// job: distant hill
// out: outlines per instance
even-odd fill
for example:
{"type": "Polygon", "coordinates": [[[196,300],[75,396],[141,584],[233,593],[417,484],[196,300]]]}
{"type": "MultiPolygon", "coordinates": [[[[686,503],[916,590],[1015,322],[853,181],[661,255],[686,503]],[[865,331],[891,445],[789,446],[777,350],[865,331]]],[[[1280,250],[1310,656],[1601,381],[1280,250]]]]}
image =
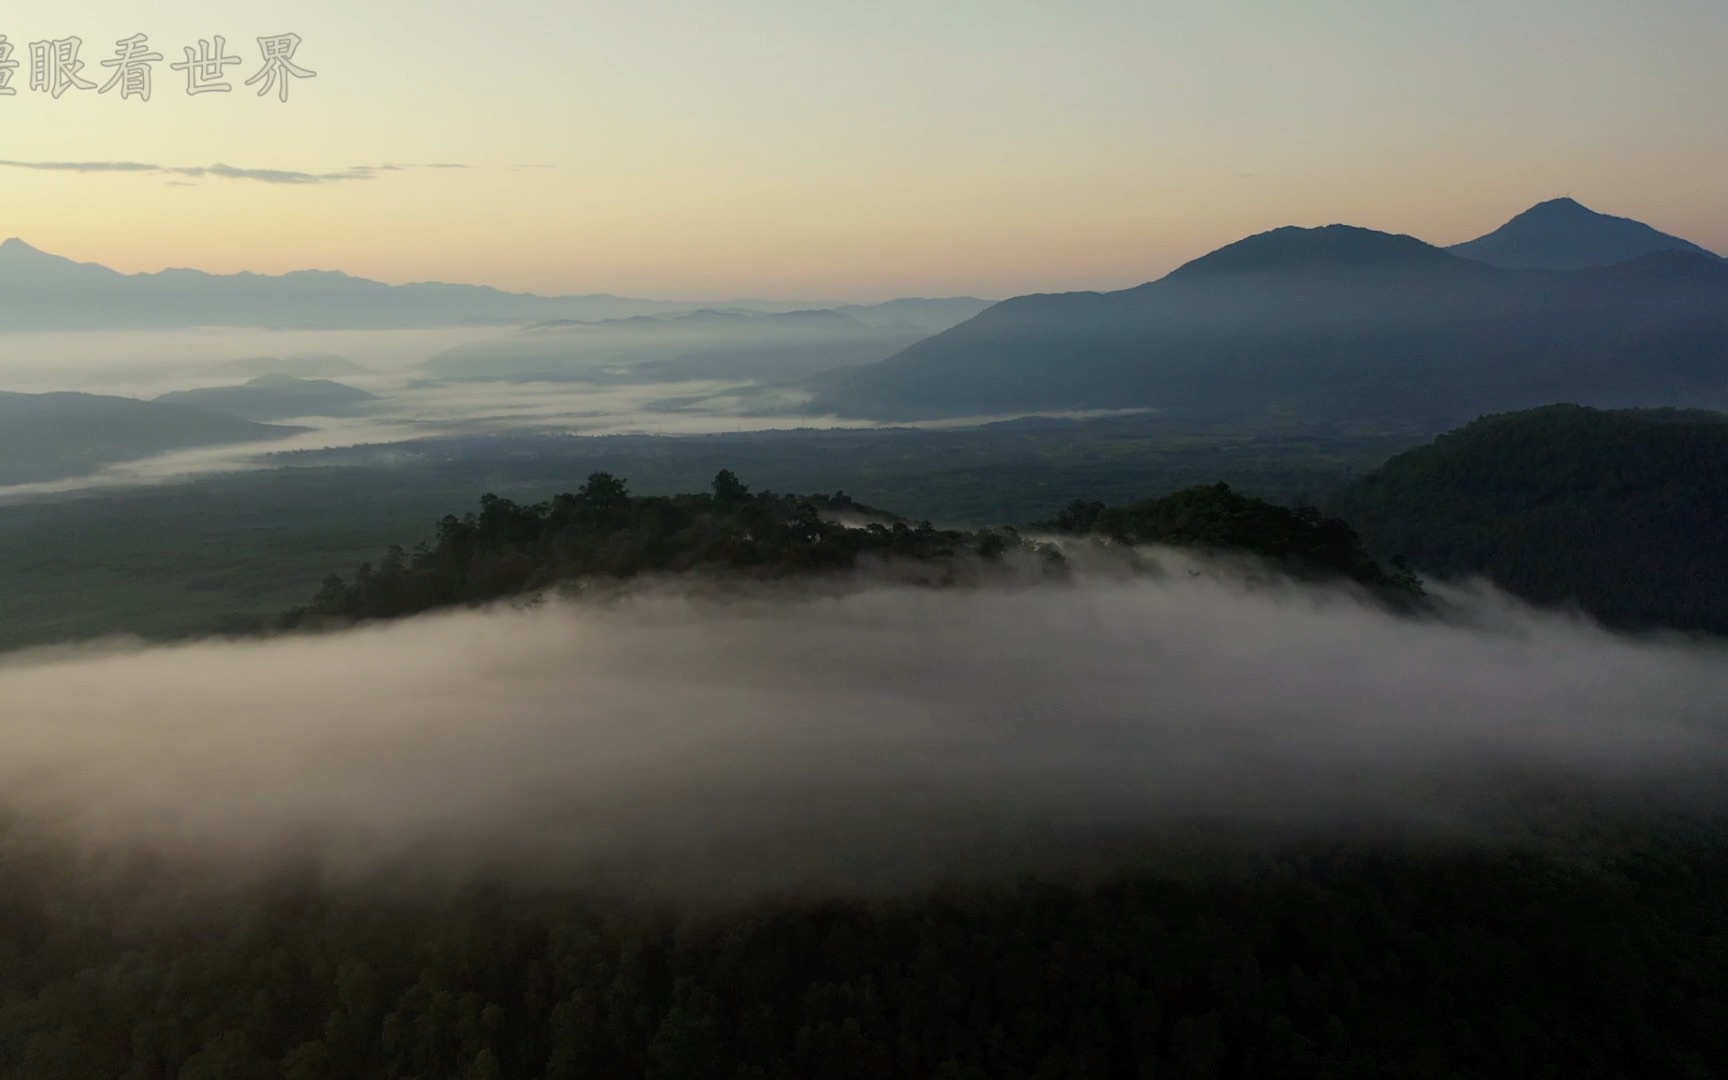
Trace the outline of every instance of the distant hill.
{"type": "Polygon", "coordinates": [[[1438,575],[1484,575],[1515,594],[1540,604],[1575,603],[1611,623],[1728,631],[1728,414],[1691,410],[1602,411],[1571,405],[1559,405],[1484,418],[1396,457],[1340,494],[1329,508],[1354,522],[1373,552],[1403,555],[1415,569],[1438,575]]]}
{"type": "Polygon", "coordinates": [[[892,355],[924,335],[891,326],[874,327],[852,315],[829,309],[770,314],[702,310],[681,315],[591,322],[546,322],[490,341],[467,343],[436,355],[421,365],[428,373],[446,378],[523,380],[660,381],[715,379],[782,381],[807,377],[834,368],[873,363],[892,355]]]}
{"type": "Polygon", "coordinates": [[[1682,251],[1714,258],[1718,256],[1696,244],[1657,230],[1639,221],[1598,213],[1569,198],[1557,198],[1536,205],[1485,236],[1449,248],[1450,252],[1499,267],[1518,269],[1575,269],[1611,265],[1660,251],[1682,251]]]}
{"type": "Polygon", "coordinates": [[[175,404],[78,393],[21,394],[0,392],[0,484],[31,483],[84,475],[108,465],[195,447],[255,442],[284,437],[304,429],[255,423],[238,417],[175,404]]]}
{"type": "Polygon", "coordinates": [[[166,394],[154,399],[159,403],[189,406],[258,421],[308,417],[341,417],[364,411],[376,397],[368,392],[328,380],[309,380],[286,375],[264,375],[239,386],[203,388],[166,394]]]}
{"type": "MultiPolygon", "coordinates": [[[[218,326],[302,328],[380,328],[521,323],[562,319],[587,321],[686,312],[706,307],[752,312],[785,312],[823,305],[777,300],[737,300],[718,304],[620,297],[604,294],[549,296],[508,292],[484,286],[427,282],[395,286],[334,271],[307,270],[272,276],[246,272],[221,276],[191,269],[169,269],[154,273],[123,274],[95,263],[80,263],[36,249],[19,238],[0,242],[0,331],[218,326]]],[[[965,299],[907,300],[889,316],[872,314],[887,305],[862,305],[854,312],[867,322],[908,321],[933,331],[962,321],[988,302],[965,299]]],[[[331,375],[339,371],[289,370],[286,374],[331,375]]]]}
{"type": "Polygon", "coordinates": [[[1665,251],[1610,268],[1565,272],[1505,271],[1409,238],[1336,224],[1318,229],[1284,228],[1245,239],[1187,264],[1160,280],[1120,292],[1030,295],[1000,302],[967,322],[819,388],[812,411],[894,420],[1075,409],[1153,407],[1180,414],[1294,413],[1320,419],[1387,419],[1445,428],[1484,414],[1568,399],[1606,406],[1711,403],[1728,401],[1728,263],[1697,253],[1665,251]]]}

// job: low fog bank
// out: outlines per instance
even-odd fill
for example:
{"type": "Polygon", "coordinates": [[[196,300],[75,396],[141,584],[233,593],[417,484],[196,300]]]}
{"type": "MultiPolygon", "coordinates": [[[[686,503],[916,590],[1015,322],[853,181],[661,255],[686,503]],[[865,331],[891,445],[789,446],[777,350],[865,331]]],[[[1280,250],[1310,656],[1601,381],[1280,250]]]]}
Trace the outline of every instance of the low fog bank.
{"type": "Polygon", "coordinates": [[[1274,832],[1492,831],[1518,785],[1554,781],[1604,792],[1665,788],[1673,798],[1728,771],[1728,655],[1715,645],[1613,636],[1583,622],[1536,614],[1493,596],[1456,595],[1463,621],[1401,619],[1334,592],[1292,587],[1246,589],[1219,576],[1175,574],[1159,580],[1113,580],[1001,590],[871,588],[841,596],[763,592],[721,602],[661,586],[603,604],[563,602],[427,618],[333,634],[159,648],[120,645],[17,654],[0,662],[0,784],[12,812],[102,841],[158,843],[242,862],[312,844],[336,870],[507,871],[647,896],[734,900],[808,890],[890,891],[980,872],[1053,868],[1082,849],[1205,824],[1274,832]]]}
{"type": "MultiPolygon", "coordinates": [[[[0,392],[33,395],[69,392],[150,402],[188,391],[238,390],[262,375],[328,381],[372,396],[329,408],[333,387],[292,398],[312,415],[282,411],[281,386],[248,398],[255,413],[226,398],[233,415],[303,430],[260,430],[240,438],[215,436],[184,414],[135,412],[127,426],[95,421],[63,402],[76,424],[99,426],[101,436],[72,434],[61,419],[50,437],[18,436],[8,448],[12,467],[0,485],[0,501],[151,484],[307,463],[273,455],[395,445],[416,453],[415,443],[498,434],[563,436],[696,435],[816,428],[884,428],[896,425],[811,411],[811,391],[792,385],[766,385],[757,373],[734,370],[723,363],[637,364],[587,380],[515,381],[507,367],[477,363],[465,378],[438,378],[423,362],[452,348],[480,348],[500,335],[497,328],[340,331],[207,328],[171,331],[108,331],[0,334],[0,392]],[[89,453],[91,442],[101,442],[101,454],[89,453]]],[[[1024,413],[954,417],[904,426],[939,428],[968,427],[1021,418],[1024,413]]],[[[1038,413],[1033,415],[1076,420],[1147,411],[1136,409],[1038,413]]],[[[206,397],[169,403],[223,413],[222,401],[206,397]]],[[[88,403],[103,417],[117,403],[88,403]]]]}
{"type": "Polygon", "coordinates": [[[347,379],[356,375],[403,374],[434,352],[495,336],[496,327],[329,331],[212,327],[186,330],[98,330],[0,334],[0,389],[35,393],[60,390],[149,398],[174,390],[183,390],[273,373],[347,379]],[[327,363],[308,365],[312,358],[323,358],[327,363]]]}

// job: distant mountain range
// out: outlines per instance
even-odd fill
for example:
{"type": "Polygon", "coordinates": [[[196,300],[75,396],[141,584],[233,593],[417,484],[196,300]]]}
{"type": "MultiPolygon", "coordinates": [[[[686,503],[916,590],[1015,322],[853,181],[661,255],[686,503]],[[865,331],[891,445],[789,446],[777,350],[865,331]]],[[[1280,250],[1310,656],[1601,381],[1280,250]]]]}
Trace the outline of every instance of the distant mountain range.
{"type": "MultiPolygon", "coordinates": [[[[41,251],[14,237],[0,244],[0,331],[221,326],[301,328],[387,328],[523,322],[564,319],[589,321],[686,312],[706,307],[759,312],[784,312],[811,307],[806,301],[740,300],[720,305],[596,295],[544,297],[478,286],[429,282],[394,286],[333,271],[306,270],[275,276],[246,273],[219,275],[191,269],[169,269],[154,273],[123,274],[95,263],[80,263],[41,251]]],[[[927,333],[950,327],[988,306],[989,301],[967,297],[848,306],[848,312],[866,322],[905,322],[927,333]]]]}
{"type": "MultiPolygon", "coordinates": [[[[452,349],[427,362],[427,373],[444,378],[679,380],[710,378],[802,383],[815,412],[894,420],[1082,409],[1145,407],[1207,413],[1283,409],[1322,416],[1413,419],[1445,426],[1481,414],[1569,399],[1603,406],[1721,403],[1728,392],[1728,261],[1683,239],[1558,198],[1539,204],[1484,237],[1445,250],[1414,238],[1343,226],[1273,229],[1197,259],[1157,281],[1115,293],[1032,294],[998,304],[973,298],[911,299],[804,311],[798,304],[754,300],[707,306],[602,295],[546,297],[440,282],[393,286],[334,272],[214,275],[188,269],[129,275],[47,254],[15,239],[0,244],[0,331],[213,325],[332,328],[500,324],[498,339],[452,349]]],[[[345,360],[305,357],[251,362],[226,374],[351,374],[345,360]]]]}
{"type": "MultiPolygon", "coordinates": [[[[1030,295],[1011,299],[879,363],[812,383],[814,412],[893,420],[1077,409],[1147,407],[1205,415],[1287,410],[1319,418],[1404,420],[1447,427],[1483,414],[1567,400],[1606,406],[1723,403],[1728,400],[1728,262],[1704,251],[1661,246],[1661,239],[1622,263],[1561,271],[1501,268],[1407,237],[1336,224],[1318,229],[1282,228],[1231,244],[1143,286],[1117,292],[1030,295]]],[[[1585,249],[1583,237],[1601,232],[1601,215],[1545,204],[1531,213],[1575,223],[1574,243],[1563,243],[1565,230],[1549,230],[1550,252],[1585,249]]]]}
{"type": "Polygon", "coordinates": [[[1557,198],[1536,205],[1485,236],[1449,248],[1453,253],[1496,266],[1512,269],[1578,269],[1616,264],[1660,251],[1683,251],[1714,258],[1718,256],[1697,245],[1634,220],[1611,216],[1588,209],[1570,198],[1557,198]]]}

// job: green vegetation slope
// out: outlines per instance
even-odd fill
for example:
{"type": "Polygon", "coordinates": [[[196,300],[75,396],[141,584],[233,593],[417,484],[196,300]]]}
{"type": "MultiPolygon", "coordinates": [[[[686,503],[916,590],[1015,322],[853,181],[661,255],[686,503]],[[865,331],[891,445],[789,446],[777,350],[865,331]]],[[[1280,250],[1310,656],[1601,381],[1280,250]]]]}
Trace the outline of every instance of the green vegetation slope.
{"type": "Polygon", "coordinates": [[[1356,524],[1375,552],[1398,553],[1419,570],[1440,575],[1483,575],[1518,596],[1540,604],[1574,603],[1610,623],[1728,631],[1728,415],[1703,411],[1651,410],[1604,411],[1572,405],[1560,405],[1484,418],[1394,458],[1341,493],[1330,507],[1356,524]]]}

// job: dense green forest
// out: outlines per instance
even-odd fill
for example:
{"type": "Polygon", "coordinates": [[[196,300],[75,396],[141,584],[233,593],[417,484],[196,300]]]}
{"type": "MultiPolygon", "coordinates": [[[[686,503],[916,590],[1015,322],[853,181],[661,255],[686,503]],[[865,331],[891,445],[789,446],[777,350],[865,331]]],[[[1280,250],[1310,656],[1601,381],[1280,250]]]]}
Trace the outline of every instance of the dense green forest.
{"type": "Polygon", "coordinates": [[[1728,632],[1728,415],[1694,410],[1600,410],[1570,405],[1555,406],[1485,418],[1396,457],[1342,492],[1329,507],[1356,524],[1376,553],[1401,555],[1419,570],[1441,576],[1481,574],[1514,594],[1543,605],[1574,604],[1612,624],[1728,632]]]}
{"type": "Polygon", "coordinates": [[[594,904],[577,888],[480,880],[450,889],[421,887],[407,871],[393,883],[330,885],[305,866],[224,885],[168,858],[76,858],[15,827],[0,840],[0,1075],[59,1080],[743,1080],[1209,1078],[1714,1078],[1728,1070],[1728,833],[1685,818],[1582,829],[1571,851],[1410,841],[1389,849],[1339,843],[1180,856],[1101,880],[949,887],[892,901],[821,900],[692,915],[594,904]]]}
{"type": "Polygon", "coordinates": [[[998,560],[1012,547],[1043,556],[1053,567],[1061,563],[1057,551],[1021,540],[1015,532],[940,530],[925,522],[912,525],[893,515],[856,503],[843,493],[816,497],[753,493],[731,470],[721,470],[712,482],[712,493],[671,496],[631,496],[626,480],[597,471],[577,490],[528,507],[488,493],[476,512],[441,519],[433,542],[419,544],[411,553],[393,546],[378,563],[363,563],[349,580],[330,574],[310,605],[288,614],[290,626],[326,621],[390,618],[445,607],[484,602],[586,579],[625,579],[648,573],[728,575],[765,578],[856,569],[867,555],[892,563],[936,566],[939,580],[949,580],[998,560]]]}
{"type": "Polygon", "coordinates": [[[1232,490],[1225,484],[1190,488],[1166,496],[1117,507],[1081,500],[1071,503],[1049,524],[1062,533],[1102,536],[1119,543],[1168,545],[1214,552],[1248,552],[1296,575],[1316,579],[1349,579],[1384,592],[1423,593],[1417,578],[1398,559],[1388,571],[1368,555],[1354,529],[1342,519],[1324,517],[1313,507],[1286,508],[1232,490]]]}
{"type": "MultiPolygon", "coordinates": [[[[1066,563],[1057,547],[1023,537],[1015,529],[942,530],[857,503],[842,492],[829,496],[793,496],[751,492],[732,471],[722,469],[706,494],[632,497],[624,479],[596,472],[576,491],[527,507],[489,493],[477,511],[439,521],[435,539],[409,551],[393,546],[380,561],[363,563],[349,579],[331,574],[310,604],[287,614],[288,626],[388,618],[534,592],[560,583],[696,572],[763,579],[854,570],[866,564],[927,583],[948,584],[987,577],[1011,552],[1034,557],[1042,573],[1060,573],[1066,563]]],[[[1351,579],[1389,596],[1416,598],[1423,592],[1413,574],[1385,570],[1367,556],[1352,528],[1307,506],[1294,511],[1234,492],[1218,483],[1119,508],[1077,502],[1064,511],[1051,527],[1070,533],[1089,533],[1122,544],[1156,543],[1254,555],[1298,576],[1319,580],[1351,579]]]]}

